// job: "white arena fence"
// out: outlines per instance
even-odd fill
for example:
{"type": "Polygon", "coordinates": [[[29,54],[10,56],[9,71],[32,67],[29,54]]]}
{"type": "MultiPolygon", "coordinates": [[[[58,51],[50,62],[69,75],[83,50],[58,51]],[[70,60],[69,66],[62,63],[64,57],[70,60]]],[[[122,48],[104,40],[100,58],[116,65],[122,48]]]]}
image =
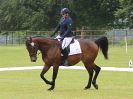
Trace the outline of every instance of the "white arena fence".
{"type": "MultiPolygon", "coordinates": [[[[91,38],[95,39],[100,37],[103,36],[107,36],[109,40],[110,45],[118,45],[122,46],[125,45],[123,46],[127,45],[125,44],[133,46],[133,30],[119,30],[115,29],[117,30],[81,30],[73,31],[75,35],[75,38],[78,39],[87,39],[91,38]]],[[[0,34],[0,45],[20,45],[25,43],[25,39],[28,37],[40,36],[45,37],[50,37],[50,35],[51,31],[1,31],[0,34]]]]}

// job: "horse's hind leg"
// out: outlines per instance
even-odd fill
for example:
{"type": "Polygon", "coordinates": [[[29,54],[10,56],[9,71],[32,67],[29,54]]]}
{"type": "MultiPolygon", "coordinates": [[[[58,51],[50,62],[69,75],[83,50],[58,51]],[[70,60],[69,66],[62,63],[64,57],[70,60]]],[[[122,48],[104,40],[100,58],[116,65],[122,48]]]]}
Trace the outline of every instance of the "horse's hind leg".
{"type": "Polygon", "coordinates": [[[98,89],[98,85],[96,84],[96,80],[101,69],[99,66],[95,65],[94,72],[95,70],[95,74],[94,77],[92,81],[93,86],[97,89],[98,89]]]}
{"type": "Polygon", "coordinates": [[[93,76],[93,72],[94,72],[92,67],[89,63],[88,66],[86,63],[85,66],[88,72],[89,76],[89,78],[87,86],[84,88],[85,90],[90,88],[91,86],[93,76]]]}

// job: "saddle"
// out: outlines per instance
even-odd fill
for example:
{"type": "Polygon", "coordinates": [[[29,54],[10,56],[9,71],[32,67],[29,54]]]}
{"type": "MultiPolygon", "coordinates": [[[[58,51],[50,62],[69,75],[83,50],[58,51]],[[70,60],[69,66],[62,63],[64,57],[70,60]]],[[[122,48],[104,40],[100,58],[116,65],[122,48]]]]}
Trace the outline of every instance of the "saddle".
{"type": "Polygon", "coordinates": [[[82,53],[80,45],[78,40],[74,39],[72,41],[66,49],[68,53],[68,55],[70,55],[81,54],[82,53]]]}
{"type": "MultiPolygon", "coordinates": [[[[75,55],[75,54],[80,54],[80,53],[83,53],[81,52],[80,44],[79,43],[78,40],[75,39],[73,38],[71,42],[67,47],[66,49],[67,51],[66,51],[68,53],[68,55],[75,55]]],[[[65,53],[65,51],[62,50],[62,48],[61,48],[61,44],[60,44],[60,50],[61,50],[61,52],[64,52],[65,53]]],[[[55,40],[58,41],[58,39],[54,39],[55,40]]],[[[60,42],[59,43],[60,43],[60,42]]],[[[63,55],[62,56],[63,56],[63,55]]]]}

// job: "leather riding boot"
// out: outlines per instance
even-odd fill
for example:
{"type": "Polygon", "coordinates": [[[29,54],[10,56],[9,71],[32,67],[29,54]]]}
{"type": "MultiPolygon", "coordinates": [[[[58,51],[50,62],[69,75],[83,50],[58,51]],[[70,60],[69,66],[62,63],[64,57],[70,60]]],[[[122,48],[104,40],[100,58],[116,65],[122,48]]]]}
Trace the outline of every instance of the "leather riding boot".
{"type": "Polygon", "coordinates": [[[68,55],[68,51],[66,47],[63,51],[62,49],[62,53],[63,55],[61,61],[61,65],[64,66],[68,65],[68,60],[67,62],[68,55]]]}

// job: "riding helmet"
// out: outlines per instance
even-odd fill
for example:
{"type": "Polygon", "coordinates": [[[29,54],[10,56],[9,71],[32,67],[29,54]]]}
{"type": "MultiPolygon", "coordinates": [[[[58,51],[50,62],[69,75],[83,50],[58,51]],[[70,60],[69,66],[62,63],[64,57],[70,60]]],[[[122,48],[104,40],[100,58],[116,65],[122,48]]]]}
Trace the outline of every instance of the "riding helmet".
{"type": "Polygon", "coordinates": [[[63,8],[60,13],[62,15],[67,13],[70,14],[70,10],[67,8],[63,8]]]}

